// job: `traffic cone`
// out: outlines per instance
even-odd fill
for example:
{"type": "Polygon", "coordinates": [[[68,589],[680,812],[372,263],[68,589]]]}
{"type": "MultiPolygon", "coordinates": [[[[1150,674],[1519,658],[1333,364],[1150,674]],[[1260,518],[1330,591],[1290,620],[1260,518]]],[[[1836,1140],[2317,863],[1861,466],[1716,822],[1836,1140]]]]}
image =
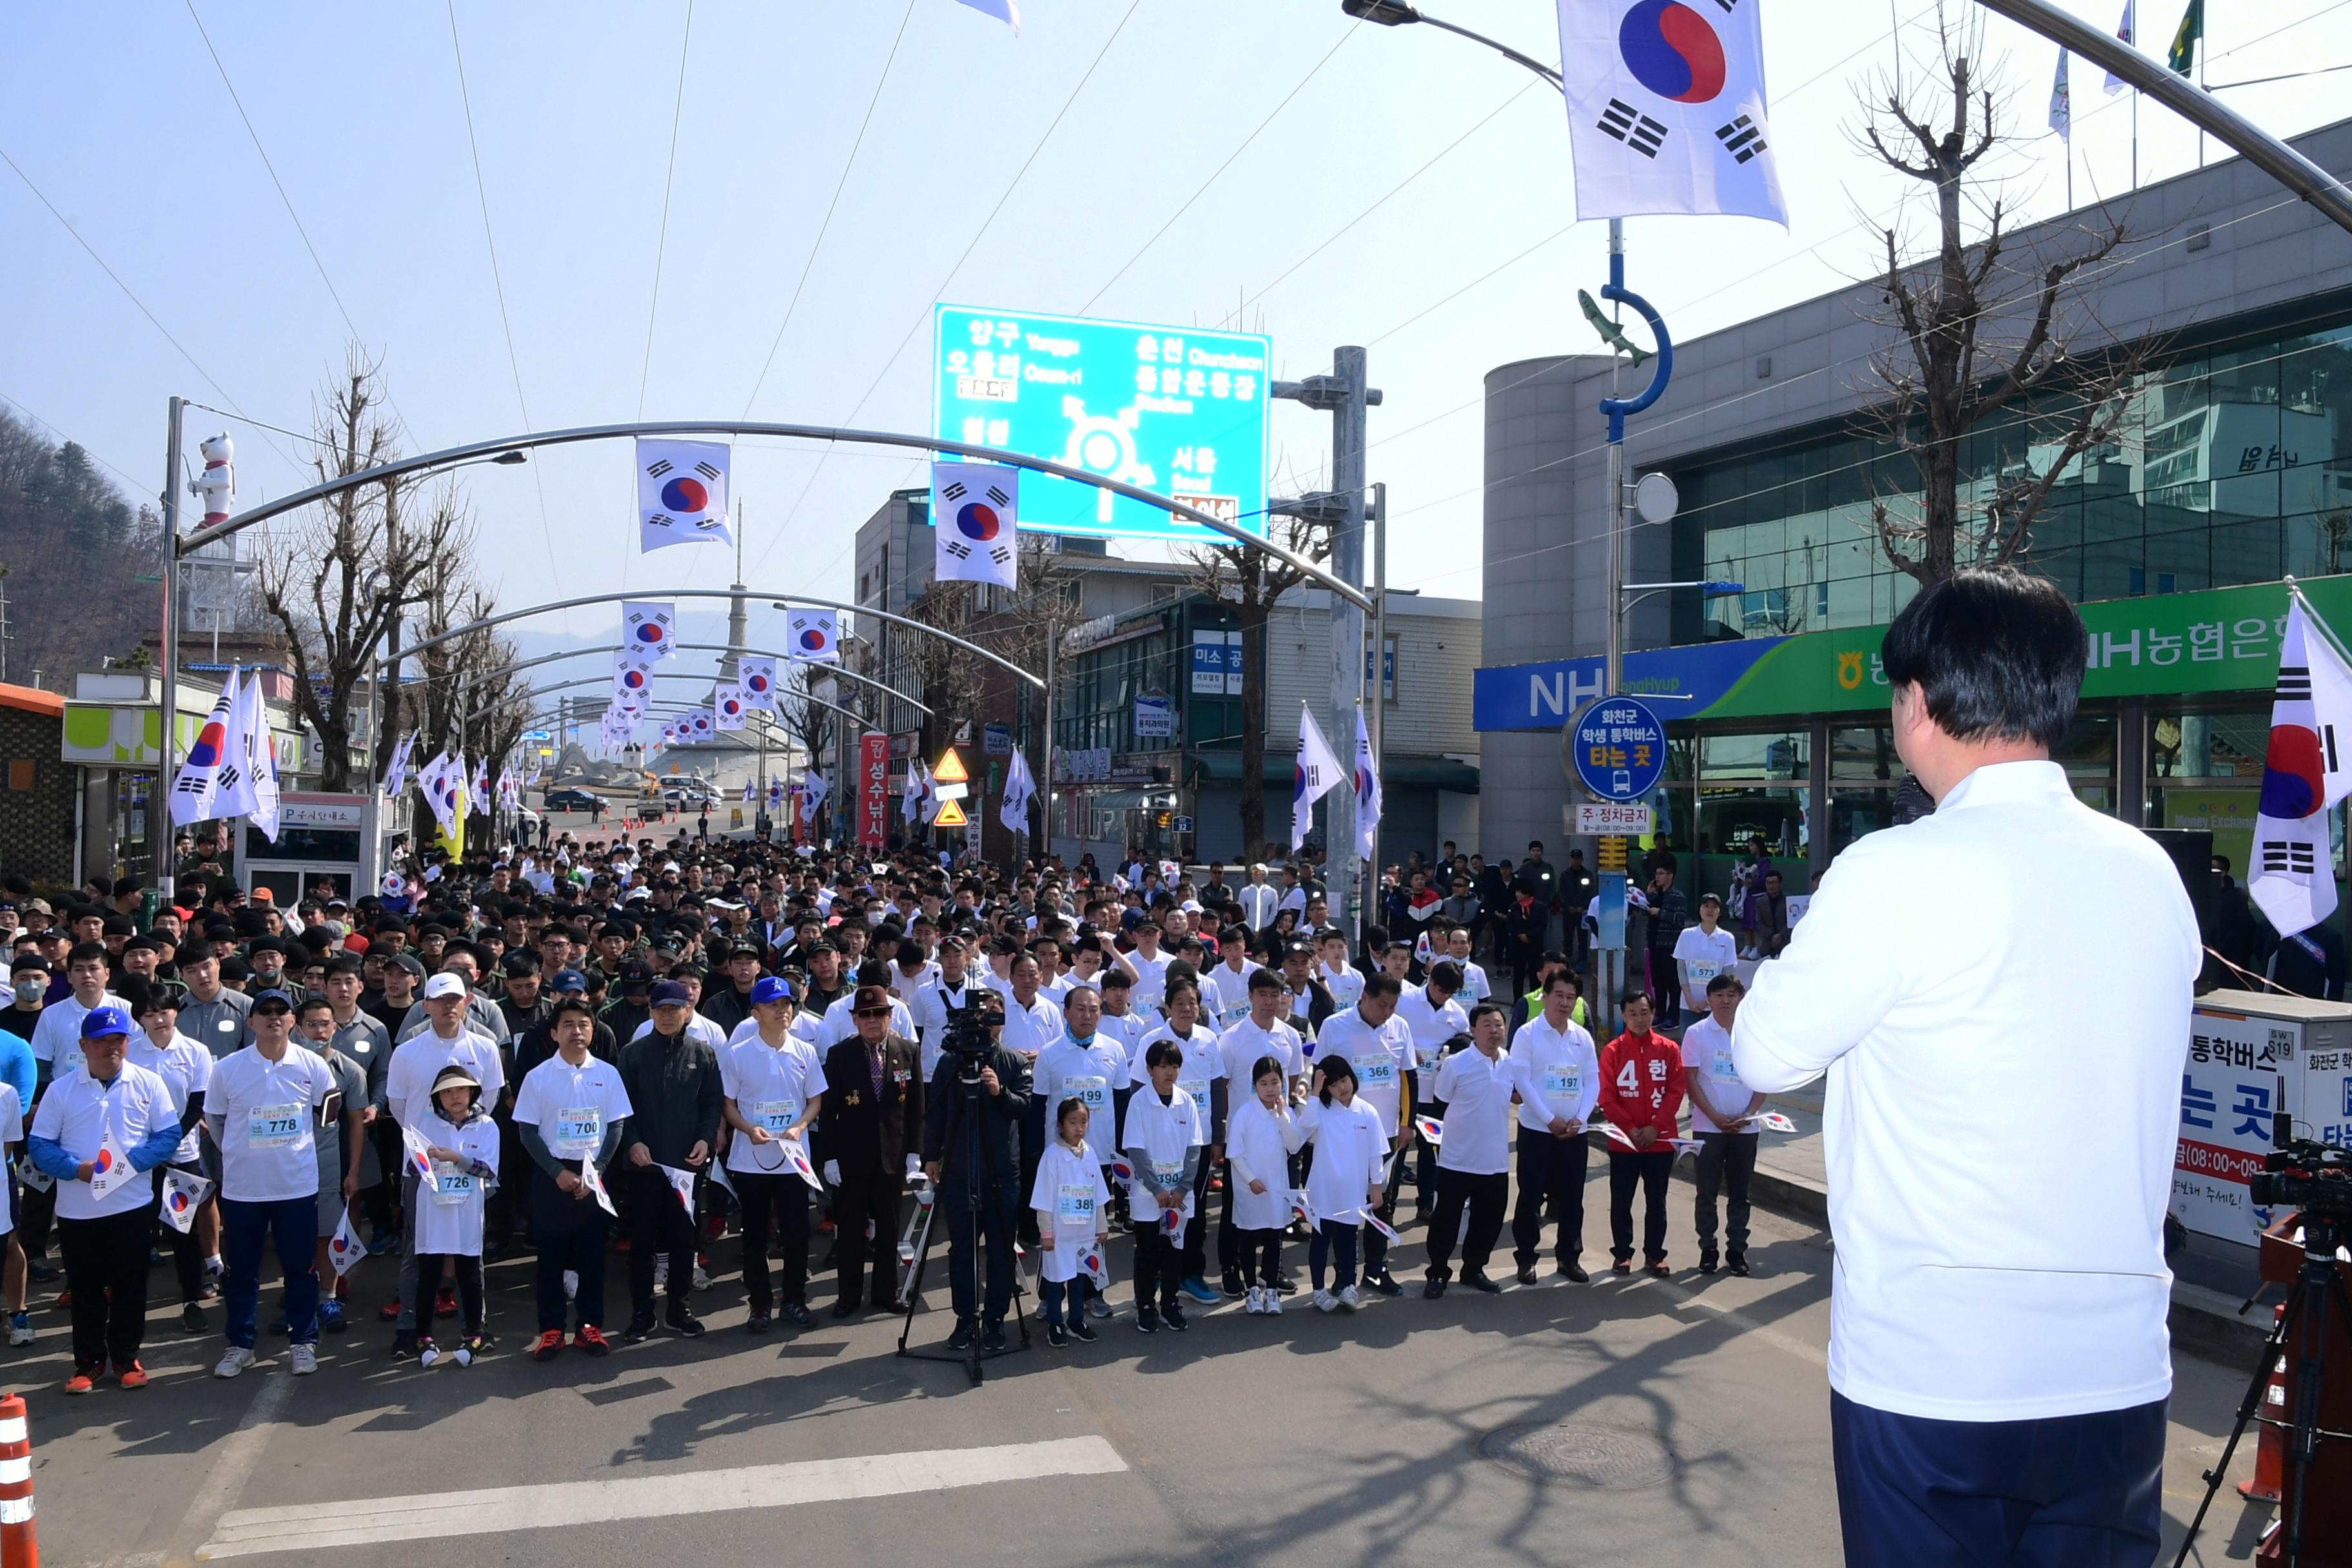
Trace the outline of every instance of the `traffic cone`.
{"type": "Polygon", "coordinates": [[[19,1395],[12,1392],[0,1395],[0,1568],[37,1568],[38,1561],[26,1406],[19,1395]]]}
{"type": "MultiPolygon", "coordinates": [[[[2284,1457],[2288,1439],[2286,1432],[2273,1420],[2266,1420],[2259,1426],[2255,1473],[2252,1479],[2238,1485],[2239,1494],[2250,1500],[2279,1501],[2283,1499],[2284,1457]]],[[[2275,1417],[2283,1411],[2286,1397],[2285,1361],[2283,1355],[2274,1362],[2265,1384],[2263,1415],[2275,1417]]],[[[2274,1308],[2274,1323],[2284,1315],[2286,1308],[2283,1302],[2274,1308]]]]}

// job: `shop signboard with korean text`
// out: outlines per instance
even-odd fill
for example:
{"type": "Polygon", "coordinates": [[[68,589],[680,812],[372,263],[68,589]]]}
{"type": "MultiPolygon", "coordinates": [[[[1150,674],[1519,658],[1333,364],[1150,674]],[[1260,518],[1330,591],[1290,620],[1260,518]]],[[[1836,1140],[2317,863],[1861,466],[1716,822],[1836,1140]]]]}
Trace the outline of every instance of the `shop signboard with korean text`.
{"type": "Polygon", "coordinates": [[[2239,991],[2214,991],[2200,1000],[2192,1019],[2191,1038],[2183,1071],[2179,1135],[2172,1201],[2173,1213],[2191,1229],[2252,1246],[2259,1229],[2275,1216],[2251,1205],[2246,1181],[2272,1149],[2273,1116],[2282,1110],[2292,1116],[2295,1136],[2341,1145],[2352,1138],[2352,1005],[2239,991]]]}
{"type": "MultiPolygon", "coordinates": [[[[942,305],[935,312],[933,436],[1048,460],[1176,500],[1255,533],[1264,531],[1271,344],[1265,336],[942,305]]],[[[1019,530],[1103,537],[1200,541],[1209,531],[1150,504],[1068,479],[1028,472],[1021,479],[1019,530]]]]}
{"type": "Polygon", "coordinates": [[[888,802],[888,773],[890,736],[879,731],[867,731],[860,736],[859,766],[859,843],[866,848],[878,851],[886,847],[888,802]]]}

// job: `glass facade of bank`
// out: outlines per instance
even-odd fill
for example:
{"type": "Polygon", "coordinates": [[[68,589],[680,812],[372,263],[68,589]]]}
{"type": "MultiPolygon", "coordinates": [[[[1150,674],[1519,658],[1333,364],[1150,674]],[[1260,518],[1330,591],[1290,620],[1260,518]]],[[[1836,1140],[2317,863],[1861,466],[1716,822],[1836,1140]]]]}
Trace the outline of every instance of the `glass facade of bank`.
{"type": "MultiPolygon", "coordinates": [[[[2220,346],[2178,355],[2145,376],[2116,441],[2087,451],[2062,473],[2032,526],[2025,566],[2057,580],[2078,603],[2340,573],[2352,561],[2352,318],[2340,315],[2328,324],[2224,339],[2220,346]]],[[[1909,599],[1913,580],[1887,565],[1872,531],[1872,499],[1916,500],[1916,479],[1908,458],[1853,430],[1828,430],[1809,437],[1777,437],[1765,448],[1666,465],[1683,497],[1674,528],[1675,578],[1741,582],[1743,595],[1677,605],[1672,641],[1679,644],[1884,624],[1909,599]]],[[[1987,500],[2001,479],[2042,468],[2063,399],[2052,395],[2033,408],[1994,417],[1969,437],[1963,458],[1962,511],[1987,500]]]]}

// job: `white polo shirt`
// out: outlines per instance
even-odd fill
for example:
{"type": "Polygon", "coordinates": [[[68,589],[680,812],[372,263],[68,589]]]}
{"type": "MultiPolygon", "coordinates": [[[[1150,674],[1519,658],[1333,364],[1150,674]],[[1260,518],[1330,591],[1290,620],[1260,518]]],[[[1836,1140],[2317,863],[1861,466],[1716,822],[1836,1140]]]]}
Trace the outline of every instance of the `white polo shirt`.
{"type": "Polygon", "coordinates": [[[405,1113],[413,1099],[419,1115],[427,1110],[432,1083],[443,1068],[452,1064],[464,1065],[481,1085],[483,1105],[494,1104],[505,1082],[498,1046],[481,1035],[463,1030],[453,1038],[445,1038],[431,1029],[404,1040],[395,1048],[386,1069],[383,1094],[394,1120],[405,1126],[411,1118],[405,1113]]]}
{"type": "MultiPolygon", "coordinates": [[[[157,1047],[142,1029],[128,1038],[126,1059],[152,1072],[163,1079],[173,1095],[174,1118],[184,1115],[191,1096],[206,1091],[217,1062],[200,1043],[175,1031],[168,1047],[157,1047]]],[[[192,1127],[173,1155],[173,1163],[192,1164],[201,1157],[200,1134],[192,1127]]]]}
{"type": "Polygon", "coordinates": [[[1442,1005],[1434,1004],[1424,987],[1404,986],[1394,1016],[1404,1022],[1413,1043],[1415,1069],[1423,1075],[1435,1071],[1446,1040],[1469,1032],[1467,1011],[1458,999],[1451,996],[1442,1005]]]}
{"type": "MultiPolygon", "coordinates": [[[[127,1060],[110,1084],[100,1085],[83,1067],[76,1067],[53,1081],[36,1108],[30,1134],[52,1141],[78,1162],[94,1160],[110,1127],[116,1148],[126,1156],[159,1130],[178,1123],[169,1088],[157,1074],[127,1060]]],[[[85,1220],[135,1211],[154,1202],[153,1185],[145,1180],[129,1182],[97,1198],[86,1182],[60,1179],[56,1184],[56,1215],[62,1220],[85,1220]]],[[[305,1149],[304,1190],[314,1194],[317,1181],[305,1149]]]]}
{"type": "MultiPolygon", "coordinates": [[[[1681,1047],[1686,1077],[1703,1079],[1706,1099],[1733,1116],[1747,1105],[1753,1092],[1738,1075],[1733,1051],[1731,1032],[1721,1028],[1711,1016],[1694,1023],[1685,1030],[1681,1047]]],[[[1697,1132],[1724,1131],[1694,1099],[1690,1100],[1692,1127],[1697,1132]]]]}
{"type": "Polygon", "coordinates": [[[1445,1103],[1444,1132],[1438,1154],[1439,1167],[1475,1175],[1502,1174],[1509,1169],[1513,1093],[1519,1093],[1525,1104],[1549,1121],[1549,1104],[1527,1079],[1523,1067],[1501,1050],[1490,1060],[1475,1046],[1445,1056],[1436,1071],[1434,1096],[1445,1103]]]}
{"type": "MultiPolygon", "coordinates": [[[[94,1006],[84,1006],[69,993],[56,1003],[47,1005],[37,1016],[29,1044],[36,1061],[51,1064],[53,1076],[61,1078],[83,1064],[79,1037],[81,1023],[94,1006]]],[[[127,1018],[132,1015],[130,1005],[109,991],[96,1005],[120,1006],[127,1018]]]]}
{"type": "MultiPolygon", "coordinates": [[[[826,1084],[817,1052],[806,1043],[788,1035],[782,1046],[773,1047],[757,1035],[728,1047],[719,1057],[722,1089],[746,1121],[780,1139],[811,1100],[825,1092],[826,1084]]],[[[726,1161],[729,1170],[750,1173],[771,1174],[789,1173],[791,1168],[775,1147],[757,1143],[739,1130],[731,1137],[726,1161]]]]}
{"type": "Polygon", "coordinates": [[[1261,1030],[1251,1017],[1245,1016],[1223,1033],[1219,1042],[1228,1085],[1229,1109],[1254,1095],[1253,1071],[1258,1060],[1270,1057],[1280,1064],[1286,1081],[1306,1076],[1307,1061],[1303,1038],[1296,1028],[1277,1016],[1270,1029],[1261,1030]]]}
{"type": "Polygon", "coordinates": [[[253,1045],[217,1061],[206,1095],[205,1121],[215,1129],[222,1157],[222,1197],[232,1202],[272,1202],[317,1197],[320,1183],[314,1137],[317,1110],[338,1087],[334,1072],[321,1057],[289,1041],[284,1057],[273,1064],[253,1045]]]}
{"type": "Polygon", "coordinates": [[[633,1113],[616,1066],[592,1055],[577,1068],[564,1060],[560,1052],[531,1068],[518,1089],[511,1117],[519,1124],[536,1126],[551,1152],[561,1158],[589,1158],[601,1149],[606,1131],[633,1113]]]}
{"type": "Polygon", "coordinates": [[[1004,1049],[1033,1056],[1041,1054],[1064,1037],[1065,1030],[1061,1007],[1040,992],[1026,1009],[1007,991],[1004,995],[1005,1022],[998,1042],[1004,1049]]]}
{"type": "Polygon", "coordinates": [[[1413,1045],[1408,1026],[1395,1015],[1376,1029],[1365,1021],[1359,1010],[1350,1008],[1334,1012],[1323,1024],[1317,1041],[1316,1060],[1325,1059],[1335,1054],[1349,1060],[1357,1077],[1359,1100],[1378,1116],[1385,1137],[1395,1139],[1402,1090],[1402,1075],[1413,1064],[1413,1045]]]}

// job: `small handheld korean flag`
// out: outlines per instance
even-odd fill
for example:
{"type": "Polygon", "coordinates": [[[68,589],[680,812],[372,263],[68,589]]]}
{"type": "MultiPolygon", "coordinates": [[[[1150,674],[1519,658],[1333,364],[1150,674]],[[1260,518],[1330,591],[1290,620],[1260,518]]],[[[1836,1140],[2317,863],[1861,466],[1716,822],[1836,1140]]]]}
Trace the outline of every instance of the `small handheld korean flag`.
{"type": "Polygon", "coordinates": [[[737,688],[748,710],[768,712],[776,710],[779,686],[776,661],[772,658],[746,658],[740,660],[737,688]]]}
{"type": "Polygon", "coordinates": [[[778,1141],[788,1168],[799,1175],[813,1188],[821,1194],[824,1191],[824,1184],[814,1167],[803,1140],[796,1138],[787,1138],[778,1141]]]}
{"type": "Polygon", "coordinates": [[[1106,1256],[1103,1247],[1090,1244],[1080,1256],[1077,1261],[1079,1268],[1097,1291],[1107,1291],[1110,1282],[1106,1256]]]}
{"type": "Polygon", "coordinates": [[[402,1133],[404,1163],[407,1173],[415,1177],[422,1184],[429,1185],[435,1182],[434,1163],[430,1152],[431,1145],[420,1131],[413,1128],[403,1127],[402,1133]]]}
{"type": "Polygon", "coordinates": [[[1017,521],[1019,470],[1005,466],[935,462],[934,468],[935,580],[987,583],[1011,589],[1017,587],[1017,521]]]}
{"type": "Polygon", "coordinates": [[[670,545],[703,542],[733,542],[728,527],[730,447],[721,443],[640,438],[635,442],[641,552],[647,552],[670,545]]]}
{"type": "Polygon", "coordinates": [[[617,1218],[617,1209],[603,1180],[602,1174],[593,1155],[581,1161],[580,1175],[583,1184],[607,1215],[617,1218]]]}
{"type": "Polygon", "coordinates": [[[671,657],[675,637],[677,615],[674,602],[660,601],[624,601],[622,613],[624,648],[649,661],[671,657]]]}
{"type": "Polygon", "coordinates": [[[2330,809],[2352,791],[2352,672],[2322,623],[2315,626],[2299,592],[2292,592],[2280,651],[2280,666],[2255,827],[2254,861],[2247,889],[2276,931],[2291,937],[2326,919],[2336,907],[2329,824],[2330,809]]]}
{"type": "Polygon", "coordinates": [[[1295,765],[1292,839],[1294,854],[1303,846],[1312,826],[1312,806],[1327,793],[1348,776],[1309,711],[1302,702],[1298,755],[1295,765]]]}
{"type": "Polygon", "coordinates": [[[1287,1199],[1290,1213],[1312,1230],[1318,1226],[1318,1223],[1310,1195],[1306,1188],[1287,1188],[1287,1199]]]}
{"type": "Polygon", "coordinates": [[[1401,1236],[1394,1228],[1372,1212],[1360,1207],[1336,1217],[1345,1220],[1354,1219],[1370,1227],[1393,1245],[1401,1244],[1401,1236]]]}
{"type": "Polygon", "coordinates": [[[1565,96],[1570,114],[1577,216],[1584,219],[1652,214],[1726,214],[1761,217],[1788,226],[1789,219],[1768,132],[1758,0],[1558,0],[1565,96]]]}
{"type": "Polygon", "coordinates": [[[656,1168],[661,1171],[689,1216],[694,1214],[694,1172],[656,1163],[656,1168]]]}
{"type": "Polygon", "coordinates": [[[840,635],[835,612],[829,609],[803,607],[791,610],[788,620],[788,654],[793,660],[813,662],[840,662],[840,635]]]}
{"type": "Polygon", "coordinates": [[[105,1125],[100,1147],[91,1161],[92,1173],[89,1184],[92,1199],[100,1199],[122,1186],[134,1176],[128,1158],[116,1141],[111,1122],[105,1125]]]}
{"type": "Polygon", "coordinates": [[[1422,1137],[1433,1145],[1443,1145],[1444,1127],[1443,1121],[1422,1113],[1414,1118],[1415,1128],[1422,1137]]]}
{"type": "Polygon", "coordinates": [[[337,1279],[342,1278],[366,1256],[366,1250],[352,1222],[350,1211],[347,1206],[329,1244],[330,1263],[337,1279]]]}
{"type": "Polygon", "coordinates": [[[209,1180],[166,1167],[164,1173],[164,1185],[158,1210],[163,1218],[179,1234],[189,1234],[196,1213],[214,1185],[209,1180]]]}

